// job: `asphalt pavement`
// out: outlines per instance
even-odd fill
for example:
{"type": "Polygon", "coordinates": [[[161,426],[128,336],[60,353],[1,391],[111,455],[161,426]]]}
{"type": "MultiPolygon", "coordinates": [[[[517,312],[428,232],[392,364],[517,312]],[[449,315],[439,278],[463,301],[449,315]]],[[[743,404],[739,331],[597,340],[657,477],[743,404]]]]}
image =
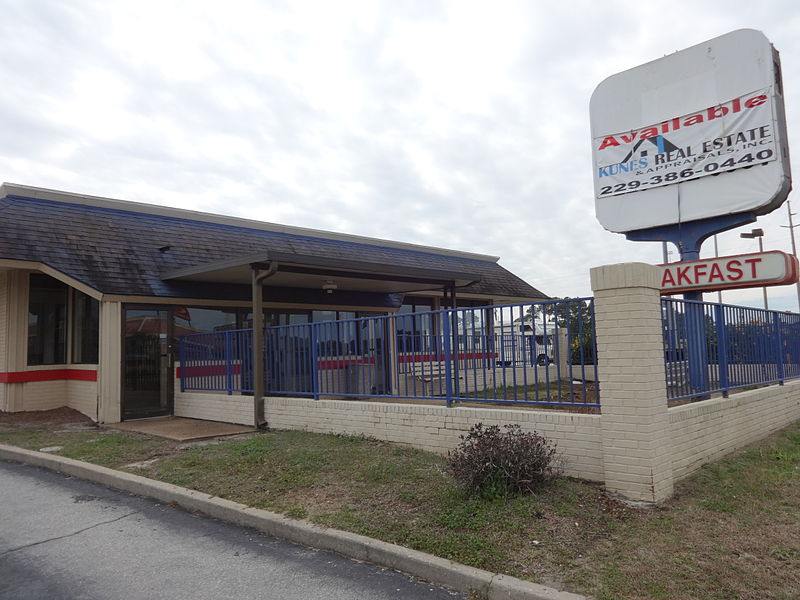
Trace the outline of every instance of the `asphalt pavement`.
{"type": "Polygon", "coordinates": [[[454,600],[465,595],[418,581],[390,570],[272,538],[254,530],[246,529],[43,469],[0,461],[0,600],[25,600],[194,599],[369,600],[407,599],[454,600]]]}

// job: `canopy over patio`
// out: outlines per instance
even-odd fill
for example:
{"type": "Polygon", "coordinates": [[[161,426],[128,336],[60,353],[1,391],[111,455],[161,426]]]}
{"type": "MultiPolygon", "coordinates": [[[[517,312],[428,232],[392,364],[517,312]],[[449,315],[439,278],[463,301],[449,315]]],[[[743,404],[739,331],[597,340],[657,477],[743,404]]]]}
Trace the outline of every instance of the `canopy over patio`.
{"type": "Polygon", "coordinates": [[[382,262],[302,255],[297,253],[267,251],[242,257],[181,268],[164,274],[163,280],[190,281],[225,285],[250,283],[252,287],[254,418],[257,427],[261,427],[263,423],[264,367],[264,324],[262,310],[265,286],[321,289],[330,294],[339,291],[364,291],[390,293],[403,293],[430,290],[442,290],[446,307],[456,308],[456,289],[479,282],[481,278],[479,274],[415,267],[400,267],[382,262]]]}

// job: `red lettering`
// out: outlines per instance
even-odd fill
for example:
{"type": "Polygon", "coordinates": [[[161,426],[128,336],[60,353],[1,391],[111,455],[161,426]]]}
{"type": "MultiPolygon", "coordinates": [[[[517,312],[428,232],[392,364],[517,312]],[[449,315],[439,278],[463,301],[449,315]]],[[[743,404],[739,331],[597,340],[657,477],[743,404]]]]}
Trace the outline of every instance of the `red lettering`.
{"type": "Polygon", "coordinates": [[[753,258],[749,259],[746,259],[744,262],[751,265],[751,276],[756,279],[757,275],[756,268],[756,264],[762,261],[762,259],[760,258],[753,258]]]}
{"type": "Polygon", "coordinates": [[[700,283],[700,277],[707,275],[707,265],[702,263],[694,265],[694,277],[696,283],[700,283]]]}
{"type": "Polygon", "coordinates": [[[729,280],[736,281],[742,278],[743,274],[742,270],[740,268],[742,263],[738,260],[731,260],[726,264],[726,268],[729,274],[728,277],[729,280]]]}
{"type": "Polygon", "coordinates": [[[761,105],[765,103],[767,99],[767,95],[760,95],[752,97],[745,102],[745,108],[752,108],[761,105]]]}
{"type": "Polygon", "coordinates": [[[712,263],[711,268],[709,279],[709,283],[711,283],[718,279],[723,282],[725,279],[722,273],[722,271],[718,263],[712,263]]]}
{"type": "Polygon", "coordinates": [[[654,137],[660,134],[657,127],[652,127],[645,129],[641,132],[640,137],[644,138],[654,137]]]}
{"type": "Polygon", "coordinates": [[[683,118],[676,117],[659,125],[647,127],[639,131],[634,131],[628,134],[604,137],[598,149],[602,150],[609,147],[619,147],[621,143],[630,144],[638,138],[644,139],[657,136],[661,134],[679,130],[683,126],[691,126],[723,117],[730,113],[737,113],[746,108],[752,108],[765,104],[769,99],[767,95],[760,94],[747,99],[742,106],[742,98],[732,99],[729,104],[710,107],[703,112],[683,118]]]}
{"type": "Polygon", "coordinates": [[[677,266],[677,270],[678,280],[677,285],[682,285],[684,278],[687,285],[691,285],[692,283],[687,274],[691,266],[687,266],[682,268],[677,266]]]}
{"type": "Polygon", "coordinates": [[[669,268],[665,268],[662,279],[661,287],[663,288],[667,286],[668,284],[674,286],[676,285],[676,283],[669,268]]]}
{"type": "Polygon", "coordinates": [[[602,150],[609,146],[618,146],[620,145],[614,136],[609,136],[604,139],[599,148],[599,150],[602,150]]]}
{"type": "Polygon", "coordinates": [[[708,120],[711,120],[725,116],[728,112],[728,108],[723,106],[707,108],[707,116],[708,120]]]}

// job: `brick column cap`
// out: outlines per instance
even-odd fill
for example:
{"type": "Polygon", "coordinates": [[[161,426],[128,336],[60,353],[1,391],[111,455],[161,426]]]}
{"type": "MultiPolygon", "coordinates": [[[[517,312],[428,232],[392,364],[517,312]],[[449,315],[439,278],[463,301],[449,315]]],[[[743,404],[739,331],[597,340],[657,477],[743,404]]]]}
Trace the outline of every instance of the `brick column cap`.
{"type": "Polygon", "coordinates": [[[608,290],[628,288],[646,288],[660,290],[662,273],[659,267],[645,263],[634,262],[636,263],[625,263],[595,267],[590,270],[591,285],[593,292],[608,290]]]}

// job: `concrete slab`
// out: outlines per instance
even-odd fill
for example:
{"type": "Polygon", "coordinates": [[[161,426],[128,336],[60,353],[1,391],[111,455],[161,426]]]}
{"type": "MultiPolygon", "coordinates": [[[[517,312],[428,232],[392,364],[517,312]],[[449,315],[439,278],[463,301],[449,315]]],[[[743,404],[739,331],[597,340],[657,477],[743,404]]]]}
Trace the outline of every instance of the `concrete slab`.
{"type": "Polygon", "coordinates": [[[151,435],[179,441],[197,440],[248,433],[256,431],[253,427],[210,421],[170,416],[128,421],[107,425],[109,428],[151,435]]]}

